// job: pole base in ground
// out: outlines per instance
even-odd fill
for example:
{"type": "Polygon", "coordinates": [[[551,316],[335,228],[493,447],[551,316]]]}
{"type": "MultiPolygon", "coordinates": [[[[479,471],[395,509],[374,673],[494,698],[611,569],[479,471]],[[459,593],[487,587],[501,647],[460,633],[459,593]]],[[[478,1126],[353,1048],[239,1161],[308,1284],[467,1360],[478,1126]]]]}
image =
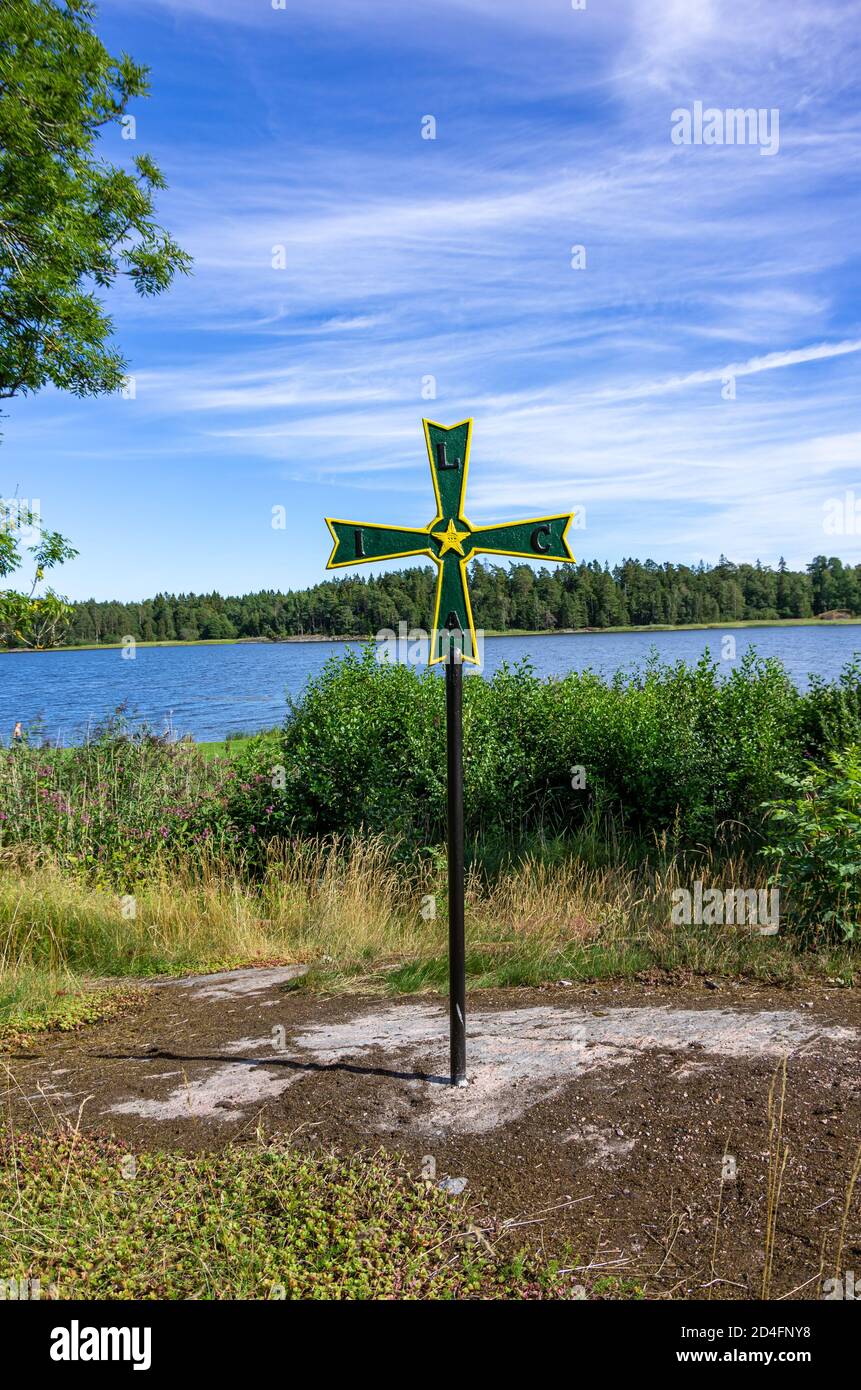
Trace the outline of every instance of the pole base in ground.
{"type": "Polygon", "coordinates": [[[452,1078],[450,1084],[452,1088],[461,1089],[468,1087],[469,1083],[468,1078],[464,1076],[459,1078],[452,1078]]]}

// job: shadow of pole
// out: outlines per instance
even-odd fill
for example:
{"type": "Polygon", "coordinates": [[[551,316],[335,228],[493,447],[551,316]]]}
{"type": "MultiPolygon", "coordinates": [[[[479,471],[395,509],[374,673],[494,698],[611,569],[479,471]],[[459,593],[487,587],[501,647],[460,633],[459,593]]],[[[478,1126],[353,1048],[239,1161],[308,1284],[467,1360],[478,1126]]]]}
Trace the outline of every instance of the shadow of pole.
{"type": "Polygon", "coordinates": [[[181,1054],[160,1049],[146,1054],[118,1053],[90,1053],[92,1057],[102,1060],[151,1062],[160,1061],[196,1062],[218,1064],[232,1064],[251,1067],[285,1067],[295,1071],[318,1073],[337,1071],[363,1076],[374,1076],[403,1081],[420,1081],[450,1087],[450,1077],[439,1076],[420,1071],[403,1071],[382,1067],[364,1066],[346,1062],[321,1063],[317,1062],[303,1062],[295,1059],[278,1057],[260,1058],[205,1054],[201,1055],[181,1054]]]}

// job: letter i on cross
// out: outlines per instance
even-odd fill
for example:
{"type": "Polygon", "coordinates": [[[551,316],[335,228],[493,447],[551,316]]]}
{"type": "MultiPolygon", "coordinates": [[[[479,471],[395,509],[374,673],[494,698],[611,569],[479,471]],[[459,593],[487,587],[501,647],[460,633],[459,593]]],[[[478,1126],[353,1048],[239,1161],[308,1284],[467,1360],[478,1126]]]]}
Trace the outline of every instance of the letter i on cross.
{"type": "Polygon", "coordinates": [[[479,527],[473,526],[463,514],[468,469],[472,419],[447,427],[424,419],[424,429],[436,501],[436,516],[425,528],[395,527],[356,521],[325,518],[334,543],[327,569],[380,560],[426,555],[437,564],[438,571],[429,664],[448,660],[452,631],[462,634],[462,660],[479,665],[477,643],[468,587],[467,566],[470,560],[483,553],[552,561],[574,561],[566,538],[574,513],[568,513],[479,527]]]}

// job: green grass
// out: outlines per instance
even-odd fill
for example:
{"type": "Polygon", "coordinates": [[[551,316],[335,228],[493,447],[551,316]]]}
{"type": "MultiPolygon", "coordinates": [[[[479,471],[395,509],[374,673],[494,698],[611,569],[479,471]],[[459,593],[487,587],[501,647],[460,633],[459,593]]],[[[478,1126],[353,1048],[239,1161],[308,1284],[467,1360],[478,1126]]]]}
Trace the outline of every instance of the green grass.
{"type": "MultiPolygon", "coordinates": [[[[622,944],[619,948],[560,947],[542,950],[524,950],[499,953],[479,950],[468,951],[466,959],[467,985],[470,990],[489,988],[509,988],[537,986],[560,979],[589,980],[636,975],[654,965],[654,957],[646,950],[622,944]]],[[[445,953],[425,959],[411,961],[384,973],[385,986],[391,993],[404,994],[430,990],[444,991],[448,986],[448,958],[445,953]]],[[[321,987],[326,976],[319,976],[312,984],[321,987]]]]}
{"type": "Polygon", "coordinates": [[[119,1014],[139,1001],[142,991],[129,985],[93,988],[82,978],[69,971],[21,964],[11,969],[0,969],[0,1052],[29,1044],[34,1034],[46,1031],[72,1031],[119,1014]]]}
{"type": "MultiPolygon", "coordinates": [[[[277,727],[239,733],[223,740],[209,741],[190,740],[195,750],[199,750],[205,758],[230,757],[253,739],[261,738],[276,740],[281,732],[277,727]]],[[[71,766],[79,755],[76,745],[71,745],[44,750],[44,758],[60,766],[71,766]]],[[[12,756],[9,747],[0,743],[0,756],[12,756]]]]}
{"type": "Polygon", "coordinates": [[[229,738],[219,741],[200,741],[195,743],[196,748],[200,750],[206,758],[229,757],[240,751],[250,740],[262,738],[266,740],[270,740],[274,743],[278,740],[281,731],[277,728],[234,734],[229,738]]]}
{"type": "MultiPolygon", "coordinates": [[[[503,1228],[474,1213],[469,1198],[451,1198],[410,1173],[401,1161],[381,1152],[369,1157],[300,1153],[279,1142],[193,1155],[165,1152],[134,1154],[115,1142],[74,1133],[18,1134],[0,1126],[0,1266],[4,1279],[39,1280],[41,1296],[62,1299],[255,1300],[292,1299],[406,1299],[413,1300],[582,1298],[574,1276],[521,1250],[494,1253],[494,1246],[506,1246],[503,1228]]],[[[634,1287],[622,1296],[638,1296],[634,1287]]]]}
{"type": "MultiPolygon", "coordinates": [[[[855,983],[859,962],[858,952],[848,948],[804,955],[784,941],[691,928],[678,931],[659,942],[648,937],[529,948],[525,943],[497,952],[467,951],[467,989],[534,987],[559,981],[584,982],[633,979],[648,973],[674,977],[695,975],[747,979],[784,986],[819,978],[848,988],[855,983]]],[[[370,979],[364,974],[363,986],[381,984],[389,993],[404,994],[432,990],[445,992],[448,985],[448,956],[444,953],[408,961],[370,979]]],[[[341,972],[317,968],[305,979],[305,988],[323,990],[349,988],[350,982],[341,972]]]]}

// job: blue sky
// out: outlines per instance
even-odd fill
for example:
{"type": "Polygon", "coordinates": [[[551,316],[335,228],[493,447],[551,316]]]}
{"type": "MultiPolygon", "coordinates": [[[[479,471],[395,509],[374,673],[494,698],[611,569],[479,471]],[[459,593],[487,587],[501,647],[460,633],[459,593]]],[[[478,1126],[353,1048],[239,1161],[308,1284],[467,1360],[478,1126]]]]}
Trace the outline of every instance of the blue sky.
{"type": "Polygon", "coordinates": [[[52,392],[10,403],[3,429],[3,485],[40,500],[43,518],[71,536],[82,552],[58,585],[73,597],[140,598],[159,592],[301,587],[322,578],[330,544],[324,514],[422,526],[434,514],[420,421],[475,419],[467,513],[476,524],[583,506],[587,527],[572,534],[577,558],[715,561],[719,555],[801,565],[820,552],[861,560],[861,514],[843,536],[825,533],[825,505],[861,487],[861,237],[861,26],[856,2],[719,0],[531,0],[285,0],[103,0],[97,25],[106,44],[152,66],[152,98],[135,104],[136,141],[108,134],[104,154],[122,163],[144,150],[158,159],[170,184],[159,215],[196,259],[194,276],[146,304],[121,286],[108,299],[135,381],[135,399],[70,400],[52,392]],[[779,112],[779,146],[673,143],[673,111],[703,105],[779,112]],[[272,530],[275,506],[287,508],[286,530],[272,530]],[[435,118],[436,139],[421,138],[425,117],[435,118]],[[585,247],[585,268],[573,268],[572,247],[585,247]]]}

